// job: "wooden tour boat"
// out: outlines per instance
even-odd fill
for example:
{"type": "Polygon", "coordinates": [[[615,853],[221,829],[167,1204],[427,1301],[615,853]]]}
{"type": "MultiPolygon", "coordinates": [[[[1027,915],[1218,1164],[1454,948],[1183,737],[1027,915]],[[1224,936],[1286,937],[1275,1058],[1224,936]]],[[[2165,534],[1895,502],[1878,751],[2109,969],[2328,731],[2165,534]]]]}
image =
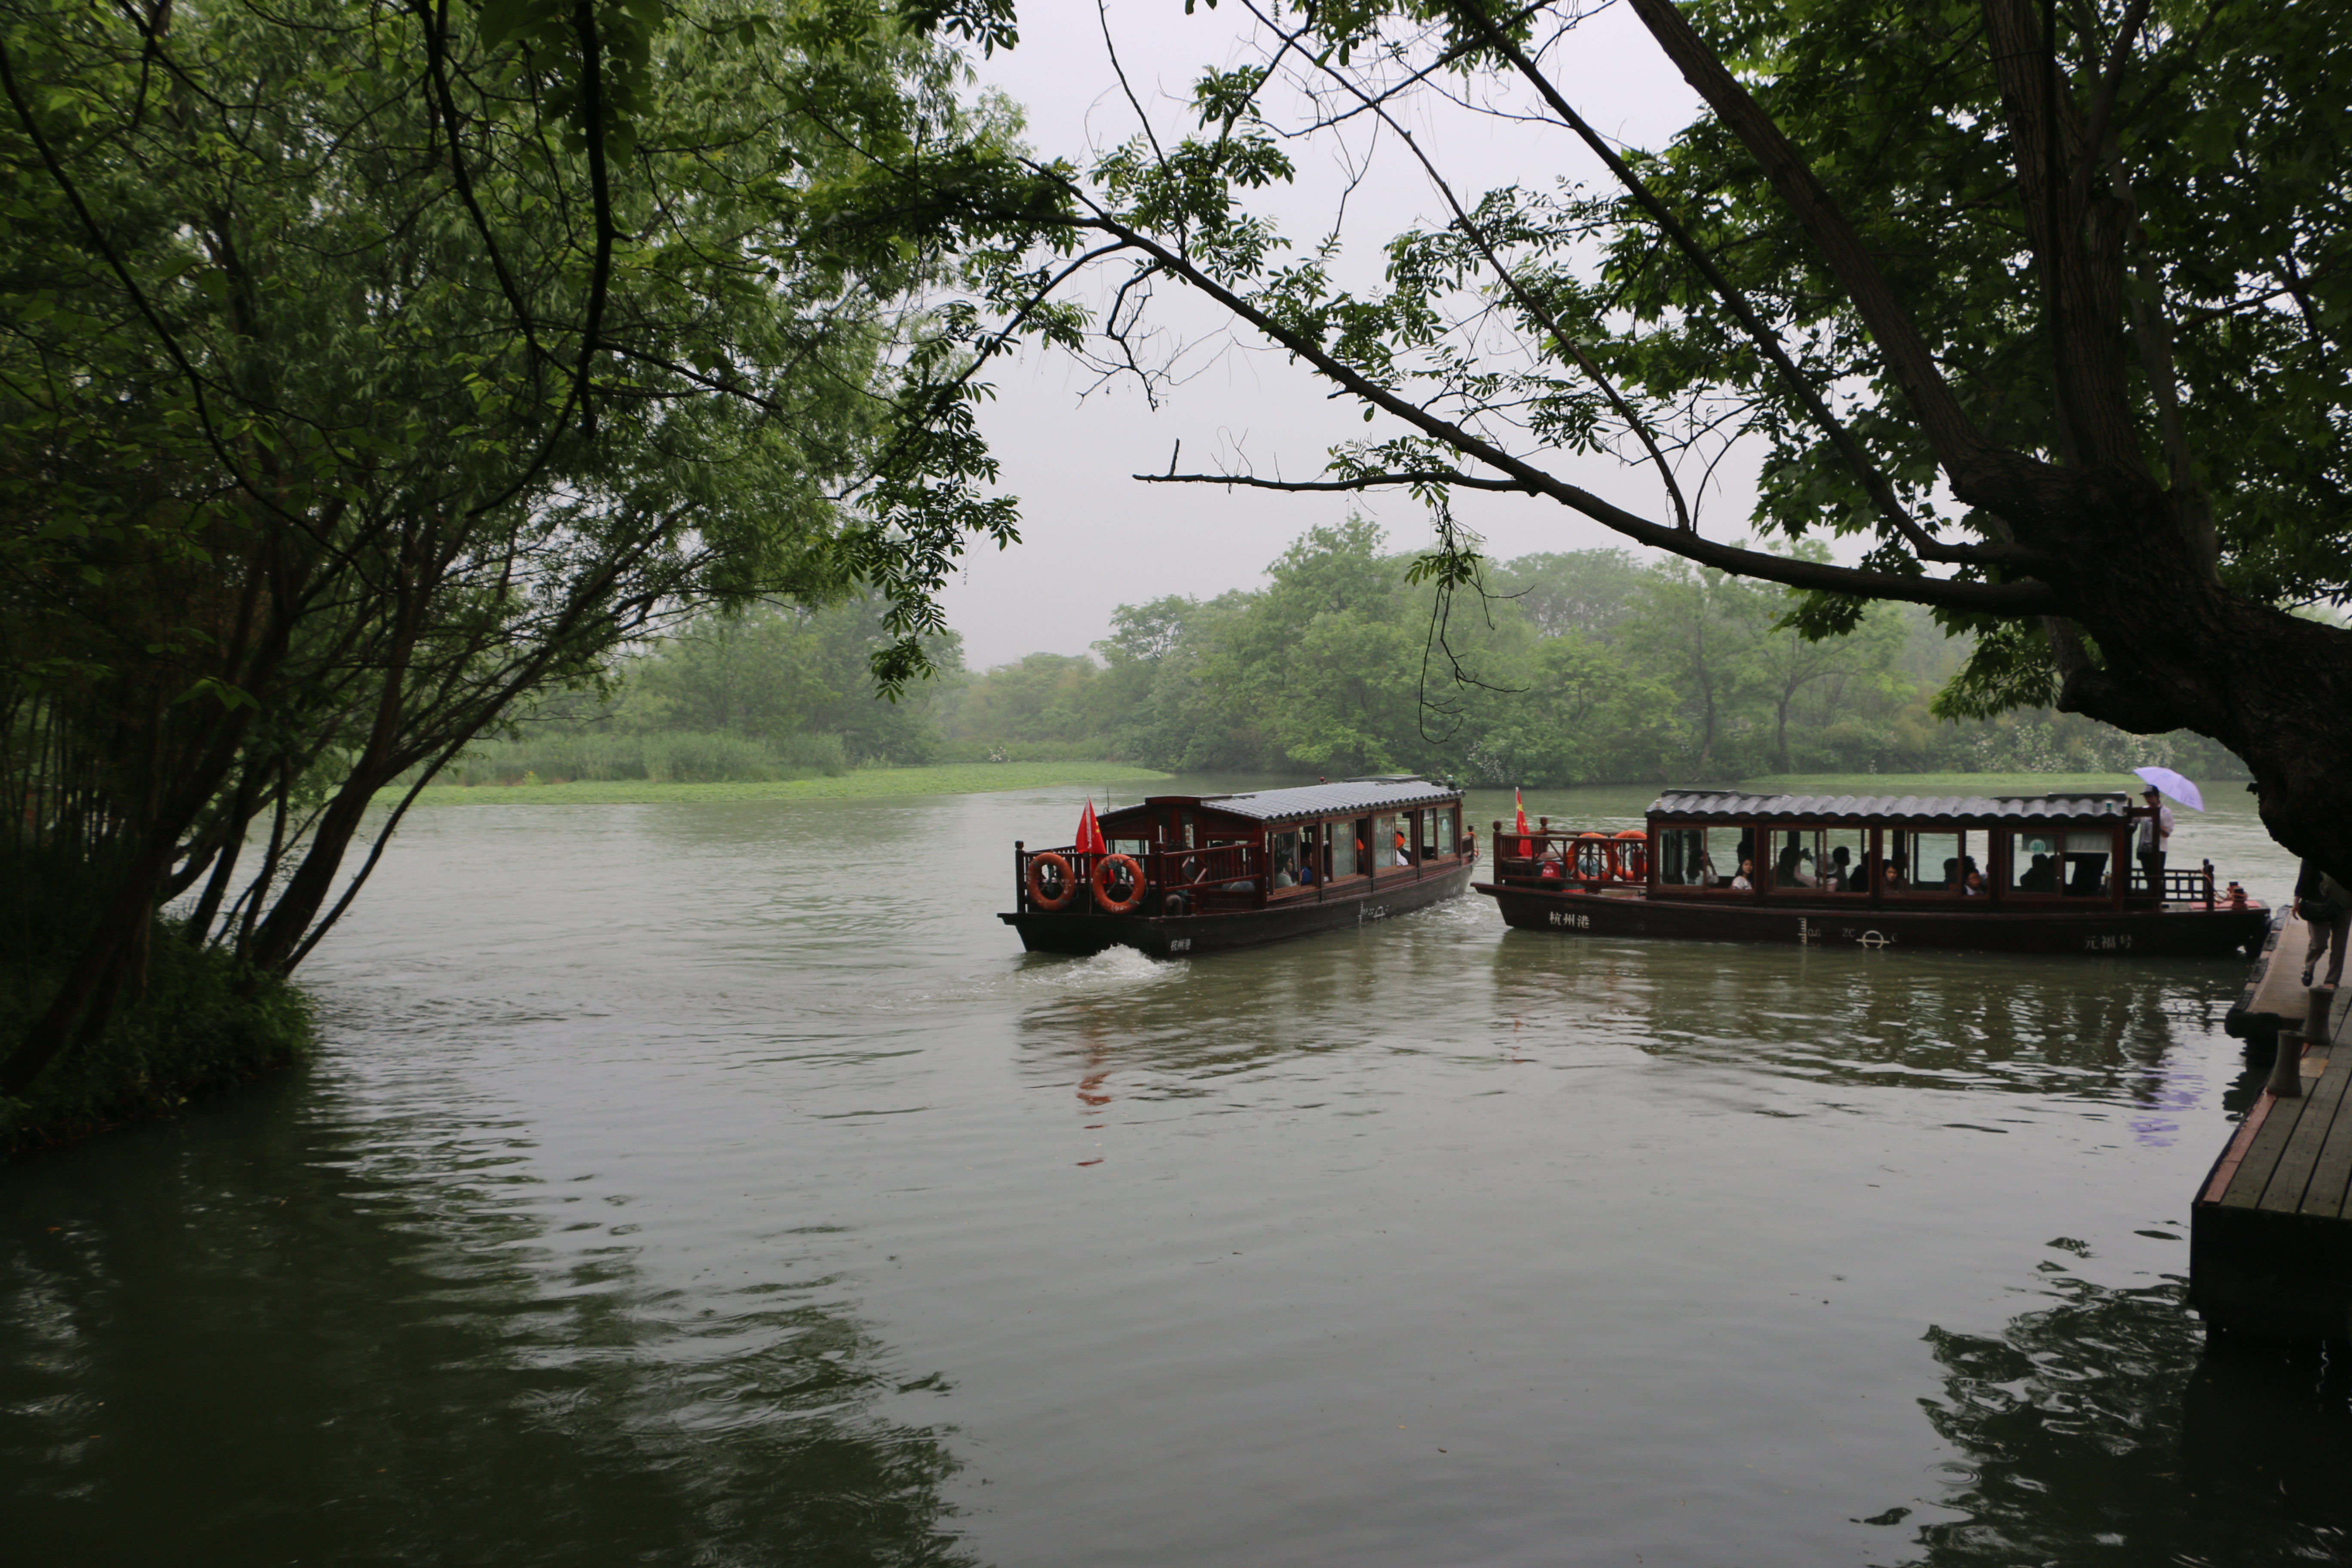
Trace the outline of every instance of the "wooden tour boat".
{"type": "Polygon", "coordinates": [[[1163,795],[1100,816],[1100,848],[1015,849],[1015,909],[999,917],[1018,931],[1027,950],[1086,955],[1121,944],[1158,956],[1199,953],[1250,945],[1378,920],[1458,896],[1465,889],[1476,858],[1475,840],[1461,823],[1462,794],[1451,784],[1408,775],[1333,781],[1308,786],[1221,795],[1163,795]]]}
{"type": "Polygon", "coordinates": [[[2162,888],[2148,888],[2130,852],[2146,811],[2120,793],[1981,797],[1772,795],[1688,789],[1662,795],[1647,811],[1647,827],[1612,835],[1554,828],[1546,817],[1533,832],[1495,824],[1493,881],[1476,884],[1514,927],[1600,936],[1642,936],[2083,953],[2226,954],[2259,946],[2268,931],[2269,910],[2231,884],[2217,898],[2212,864],[2162,871],[2162,888]],[[1746,863],[1748,887],[1734,887],[1746,863]]]}

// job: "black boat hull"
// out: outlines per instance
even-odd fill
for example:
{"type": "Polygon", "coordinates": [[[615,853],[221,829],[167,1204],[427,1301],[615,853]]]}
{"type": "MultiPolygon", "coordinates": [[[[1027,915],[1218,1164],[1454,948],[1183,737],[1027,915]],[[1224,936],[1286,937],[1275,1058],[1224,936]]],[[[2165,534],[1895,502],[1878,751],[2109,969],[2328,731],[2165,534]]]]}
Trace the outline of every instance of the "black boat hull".
{"type": "Polygon", "coordinates": [[[1122,944],[1155,957],[1181,957],[1245,947],[1368,923],[1459,897],[1467,887],[1475,864],[1466,861],[1415,879],[1395,873],[1370,889],[1325,900],[1294,899],[1263,909],[1161,917],[1070,911],[1000,913],[999,918],[1020,932],[1025,950],[1086,956],[1122,944]]]}
{"type": "Polygon", "coordinates": [[[2268,933],[2270,912],[2263,907],[2231,908],[2057,909],[2051,910],[1864,907],[1722,900],[1653,900],[1643,896],[1480,883],[1475,890],[1494,899],[1509,926],[1576,936],[1681,938],[1892,948],[2104,954],[2224,956],[2258,948],[2268,933]]]}

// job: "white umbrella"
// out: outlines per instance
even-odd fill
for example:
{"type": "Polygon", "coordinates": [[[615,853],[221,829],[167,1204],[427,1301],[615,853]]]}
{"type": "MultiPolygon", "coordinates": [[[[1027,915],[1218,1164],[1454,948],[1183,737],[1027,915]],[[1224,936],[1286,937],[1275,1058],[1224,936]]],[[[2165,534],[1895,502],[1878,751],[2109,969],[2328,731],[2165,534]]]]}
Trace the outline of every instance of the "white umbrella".
{"type": "Polygon", "coordinates": [[[2205,807],[2200,792],[2196,784],[2173,770],[2156,766],[2147,766],[2132,770],[2140,779],[2189,807],[2202,812],[2205,807]]]}

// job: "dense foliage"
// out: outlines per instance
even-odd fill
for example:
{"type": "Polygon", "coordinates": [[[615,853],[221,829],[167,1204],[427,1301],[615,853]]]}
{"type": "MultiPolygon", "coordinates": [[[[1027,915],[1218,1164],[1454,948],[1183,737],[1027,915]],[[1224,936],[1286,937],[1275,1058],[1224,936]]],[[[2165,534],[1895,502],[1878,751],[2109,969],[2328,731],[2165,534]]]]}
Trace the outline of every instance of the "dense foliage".
{"type": "Polygon", "coordinates": [[[142,965],[157,908],[187,896],[181,932],[278,974],[299,963],[358,889],[342,863],[381,788],[423,778],[534,693],[598,681],[614,647],[698,605],[772,595],[820,604],[866,586],[884,608],[875,673],[903,684],[940,627],[934,592],[970,538],[1011,538],[1011,501],[982,493],[993,471],[971,430],[966,355],[920,296],[960,267],[964,238],[935,214],[863,195],[877,165],[986,155],[1003,129],[958,107],[953,63],[867,0],[803,0],[747,16],[698,1],[446,7],[332,0],[191,7],[0,0],[0,779],[9,852],[70,868],[108,889],[20,1047],[0,1039],[0,1096],[16,1091],[104,1019],[142,965]]]}
{"type": "Polygon", "coordinates": [[[1447,773],[1481,784],[1723,781],[1795,772],[2084,771],[2165,763],[2207,777],[2243,777],[2238,761],[2198,736],[2135,737],[2074,715],[2023,710],[1991,720],[1943,721],[1930,708],[1963,653],[1915,606],[1876,605],[1847,634],[1811,640],[1784,624],[1795,605],[1786,592],[1679,561],[1646,566],[1615,550],[1531,556],[1494,567],[1478,599],[1458,598],[1433,647],[1436,590],[1412,581],[1414,556],[1384,552],[1375,527],[1357,520],[1307,533],[1270,566],[1266,589],[1120,607],[1097,660],[1042,653],[974,679],[950,697],[950,745],[1014,758],[1083,751],[1164,768],[1354,773],[1402,769],[1447,773]]]}
{"type": "Polygon", "coordinates": [[[852,766],[919,765],[941,754],[939,712],[962,674],[959,640],[952,632],[926,639],[925,656],[939,676],[887,700],[877,689],[871,661],[894,640],[885,600],[869,595],[822,606],[765,603],[740,610],[708,613],[623,652],[593,689],[551,695],[520,710],[497,737],[476,742],[444,772],[446,781],[471,784],[641,779],[657,783],[758,780],[840,773],[852,766]]]}
{"type": "Polygon", "coordinates": [[[1663,149],[1626,150],[1579,111],[1601,53],[1585,46],[1590,6],[1466,0],[1231,0],[1202,26],[1240,30],[1182,116],[1129,97],[1140,125],[1087,161],[1036,162],[1056,201],[1023,195],[1052,267],[1003,273],[990,307],[1018,321],[1084,257],[1101,278],[1090,345],[1106,374],[1172,375],[1147,302],[1171,295],[1208,301],[1362,411],[1369,429],[1307,477],[1291,453],[1261,470],[1154,473],[1151,481],[1307,491],[1398,489],[1428,501],[1443,532],[1423,573],[1444,588],[1466,587],[1477,543],[1453,526],[1452,497],[1474,489],[1559,509],[1703,566],[1801,589],[1807,630],[1843,631],[1875,600],[1927,605],[1972,641],[1946,710],[1980,714],[2048,703],[2144,735],[2189,729],[2244,758],[2275,836],[2352,876],[2352,632],[2293,611],[2352,596],[2352,376],[2344,352],[2352,241],[2352,5],[2346,0],[1832,1],[1797,5],[1731,0],[1629,0],[1624,9],[1705,106],[1663,149]],[[1349,250],[1350,207],[1308,216],[1270,193],[1310,156],[1426,195],[1422,222],[1349,250]],[[1496,184],[1454,116],[1482,114],[1601,171],[1593,186],[1496,184]],[[1707,475],[1732,441],[1764,460],[1760,516],[1706,516],[1707,475]],[[1784,547],[1836,533],[1863,547],[1834,556],[1784,547]],[[1629,465],[1596,479],[1597,454],[1629,465]]]}

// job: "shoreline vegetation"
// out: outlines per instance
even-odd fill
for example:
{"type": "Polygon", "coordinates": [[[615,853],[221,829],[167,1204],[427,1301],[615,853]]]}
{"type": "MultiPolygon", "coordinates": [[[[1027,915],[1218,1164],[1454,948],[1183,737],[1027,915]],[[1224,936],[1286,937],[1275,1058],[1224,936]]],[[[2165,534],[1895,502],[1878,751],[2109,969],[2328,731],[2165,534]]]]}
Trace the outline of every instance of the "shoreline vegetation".
{"type": "MultiPolygon", "coordinates": [[[[173,1113],[193,1100],[309,1061],[315,1048],[311,1000],[292,983],[243,963],[223,948],[193,946],[174,921],[157,917],[145,933],[137,993],[114,1009],[99,1036],[50,1065],[22,1097],[0,1096],[0,1161],[173,1113]]],[[[58,880],[27,877],[20,865],[9,868],[14,917],[0,963],[0,1051],[12,1049],[54,994],[74,955],[55,933],[74,928],[72,898],[59,896],[58,880]]]]}
{"type": "MultiPolygon", "coordinates": [[[[816,799],[849,799],[990,793],[1032,788],[1137,783],[1171,778],[1166,772],[1110,762],[1010,762],[857,769],[834,774],[789,779],[685,782],[619,779],[500,784],[429,785],[417,795],[415,806],[489,805],[588,805],[816,799]]],[[[391,788],[376,795],[379,805],[395,804],[404,791],[391,788]]]]}
{"type": "MultiPolygon", "coordinates": [[[[657,782],[640,779],[518,782],[429,785],[418,795],[415,806],[489,805],[605,805],[813,799],[859,799],[989,793],[1034,788],[1134,784],[1174,777],[1168,772],[1103,761],[982,763],[865,769],[798,779],[706,782],[657,782]]],[[[2037,772],[1771,774],[1706,787],[1736,787],[1759,794],[1969,795],[2129,791],[2130,776],[2105,771],[2037,772]]],[[[1675,782],[1622,781],[1566,786],[1527,785],[1528,789],[1677,788],[1675,782]]],[[[389,789],[377,796],[379,805],[395,804],[403,792],[389,789]]],[[[1475,789],[1507,789],[1509,784],[1472,784],[1475,789]]]]}

